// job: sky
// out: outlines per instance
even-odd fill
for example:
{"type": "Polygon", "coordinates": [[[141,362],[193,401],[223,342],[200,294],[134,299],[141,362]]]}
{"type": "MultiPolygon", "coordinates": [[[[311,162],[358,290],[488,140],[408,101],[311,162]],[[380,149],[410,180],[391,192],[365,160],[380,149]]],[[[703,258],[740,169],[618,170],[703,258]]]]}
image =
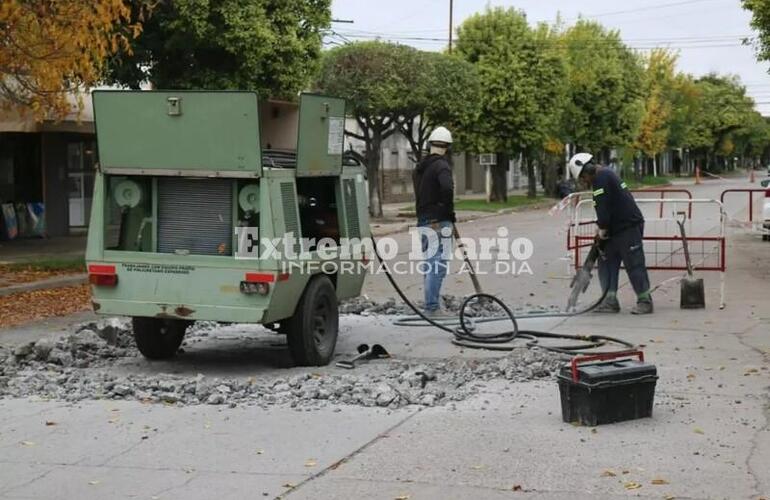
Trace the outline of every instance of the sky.
{"type": "MultiPolygon", "coordinates": [[[[750,27],[751,14],[741,8],[740,0],[575,0],[523,0],[517,1],[495,0],[454,0],[454,28],[469,16],[490,6],[514,7],[524,11],[532,24],[542,21],[553,22],[559,14],[566,24],[574,22],[578,16],[593,19],[612,29],[619,30],[627,45],[645,52],[653,47],[667,47],[679,53],[679,69],[697,76],[713,72],[738,75],[757,104],[757,110],[770,117],[770,64],[756,61],[753,47],[742,45],[741,39],[757,35],[750,27]]],[[[326,39],[330,44],[353,40],[380,38],[410,45],[426,50],[443,50],[447,45],[449,26],[449,0],[332,0],[333,19],[355,21],[351,24],[335,22],[332,27],[336,34],[326,39]]]]}

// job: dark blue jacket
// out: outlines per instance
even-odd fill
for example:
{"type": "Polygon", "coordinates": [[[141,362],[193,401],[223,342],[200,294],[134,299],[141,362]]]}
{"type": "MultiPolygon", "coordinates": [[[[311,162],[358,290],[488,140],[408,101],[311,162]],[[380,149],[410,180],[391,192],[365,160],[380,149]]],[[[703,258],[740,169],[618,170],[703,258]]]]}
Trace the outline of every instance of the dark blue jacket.
{"type": "Polygon", "coordinates": [[[597,218],[597,223],[600,228],[609,230],[610,236],[617,234],[628,228],[644,224],[644,218],[626,184],[611,170],[607,168],[599,168],[593,182],[593,197],[597,218]]]}

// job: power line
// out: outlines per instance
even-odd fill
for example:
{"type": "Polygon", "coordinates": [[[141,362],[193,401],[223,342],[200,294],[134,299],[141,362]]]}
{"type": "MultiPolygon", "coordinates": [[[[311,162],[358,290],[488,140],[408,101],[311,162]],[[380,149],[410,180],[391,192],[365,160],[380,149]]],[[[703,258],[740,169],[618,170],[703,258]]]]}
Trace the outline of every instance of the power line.
{"type": "MultiPolygon", "coordinates": [[[[703,36],[694,36],[668,37],[662,38],[658,37],[646,38],[639,38],[623,39],[627,42],[640,42],[689,41],[706,41],[732,39],[740,40],[756,38],[754,34],[731,34],[703,36]]],[[[366,37],[376,37],[406,39],[431,40],[434,41],[445,41],[445,38],[435,37],[426,37],[410,36],[410,32],[388,32],[361,30],[345,30],[345,34],[349,36],[366,37]]],[[[601,38],[597,38],[592,41],[603,42],[607,40],[601,38]]],[[[443,32],[445,30],[438,30],[443,32]]]]}
{"type": "MultiPolygon", "coordinates": [[[[604,47],[608,48],[616,48],[622,50],[626,48],[641,50],[653,50],[658,48],[679,49],[703,49],[718,48],[741,47],[746,46],[746,38],[741,38],[730,43],[728,38],[704,38],[699,39],[693,38],[689,40],[673,40],[637,39],[640,44],[626,43],[632,40],[620,40],[624,47],[604,47]]],[[[384,39],[394,41],[411,42],[434,43],[446,44],[448,40],[444,38],[426,37],[388,36],[360,35],[346,32],[345,36],[352,38],[370,40],[384,39]]],[[[591,40],[581,40],[579,45],[588,48],[593,48],[597,45],[606,44],[614,44],[615,40],[597,39],[591,40]]],[[[533,43],[542,45],[549,44],[557,45],[562,42],[534,41],[533,43]]],[[[575,48],[575,43],[566,45],[570,48],[575,48]]]]}
{"type": "Polygon", "coordinates": [[[718,0],[685,0],[682,1],[664,4],[659,4],[631,9],[608,12],[590,15],[580,16],[566,19],[566,21],[579,19],[582,18],[593,18],[606,17],[625,14],[643,12],[654,10],[657,10],[685,5],[700,3],[712,2],[718,0]]]}

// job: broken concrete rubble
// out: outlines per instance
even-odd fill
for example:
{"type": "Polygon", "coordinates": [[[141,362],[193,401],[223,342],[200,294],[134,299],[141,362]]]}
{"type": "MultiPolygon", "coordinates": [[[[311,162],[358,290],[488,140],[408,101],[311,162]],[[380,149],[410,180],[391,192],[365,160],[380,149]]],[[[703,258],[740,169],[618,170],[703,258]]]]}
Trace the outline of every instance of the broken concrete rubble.
{"type": "MultiPolygon", "coordinates": [[[[134,345],[129,321],[117,317],[81,326],[73,333],[54,340],[46,339],[21,345],[12,350],[0,348],[0,397],[34,397],[70,401],[93,399],[131,399],[175,405],[284,405],[294,407],[321,407],[329,405],[354,405],[398,408],[410,405],[434,406],[465,399],[476,392],[474,383],[481,380],[500,379],[519,382],[551,376],[562,363],[557,356],[543,351],[521,348],[501,358],[471,361],[456,359],[419,363],[409,360],[390,359],[370,362],[365,369],[352,373],[339,371],[309,372],[285,378],[225,378],[161,374],[144,374],[118,375],[108,368],[122,359],[142,360],[134,345]]],[[[194,339],[200,332],[207,335],[216,325],[205,323],[191,327],[188,335],[194,339]]]]}

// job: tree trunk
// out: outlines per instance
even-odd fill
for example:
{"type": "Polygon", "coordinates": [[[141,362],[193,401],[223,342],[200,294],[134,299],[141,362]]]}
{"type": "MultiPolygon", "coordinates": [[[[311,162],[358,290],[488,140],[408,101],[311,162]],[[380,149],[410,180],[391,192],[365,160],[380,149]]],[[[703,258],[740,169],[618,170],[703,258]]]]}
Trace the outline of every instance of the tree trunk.
{"type": "Polygon", "coordinates": [[[378,130],[372,131],[372,140],[366,144],[366,166],[369,189],[369,212],[371,217],[382,217],[383,213],[382,208],[381,188],[380,186],[379,171],[381,156],[382,133],[378,130]]]}
{"type": "Polygon", "coordinates": [[[507,193],[508,189],[507,182],[507,175],[509,160],[508,154],[500,153],[497,156],[497,164],[490,167],[492,184],[490,196],[489,198],[491,202],[507,202],[507,193]]]}
{"type": "Polygon", "coordinates": [[[653,177],[657,177],[658,176],[657,161],[657,155],[653,155],[652,159],[653,169],[653,177]]]}
{"type": "Polygon", "coordinates": [[[544,170],[544,178],[545,180],[543,188],[545,192],[548,196],[556,196],[557,185],[559,181],[557,159],[551,154],[544,154],[541,163],[544,170]]]}
{"type": "Polygon", "coordinates": [[[424,141],[424,130],[423,121],[421,118],[419,124],[416,123],[417,117],[413,117],[399,122],[398,127],[399,131],[408,141],[415,163],[419,163],[421,161],[423,152],[422,148],[424,141]]]}
{"type": "Polygon", "coordinates": [[[524,153],[524,160],[525,162],[528,180],[528,191],[527,196],[530,198],[535,198],[537,195],[537,179],[535,173],[535,165],[531,153],[528,151],[524,153]]]}

